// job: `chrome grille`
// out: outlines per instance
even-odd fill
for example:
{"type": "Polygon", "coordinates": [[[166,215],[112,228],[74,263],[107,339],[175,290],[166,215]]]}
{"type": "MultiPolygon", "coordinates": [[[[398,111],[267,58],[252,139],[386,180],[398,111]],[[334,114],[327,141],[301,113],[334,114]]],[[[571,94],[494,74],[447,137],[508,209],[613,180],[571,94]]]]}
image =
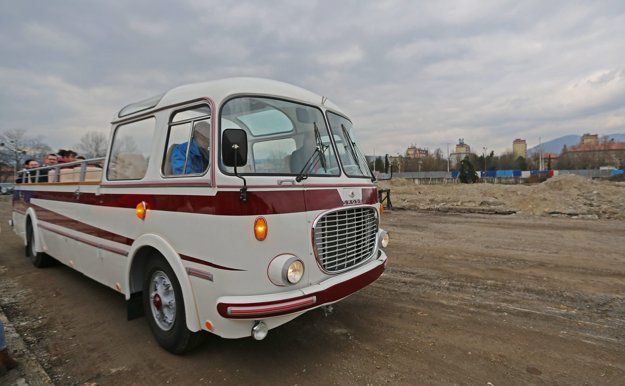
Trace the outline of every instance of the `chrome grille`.
{"type": "Polygon", "coordinates": [[[323,215],[314,226],[314,242],[316,257],[322,269],[328,272],[338,272],[346,270],[357,265],[371,257],[375,250],[378,227],[377,215],[375,209],[370,207],[355,207],[357,208],[342,209],[323,215]]]}

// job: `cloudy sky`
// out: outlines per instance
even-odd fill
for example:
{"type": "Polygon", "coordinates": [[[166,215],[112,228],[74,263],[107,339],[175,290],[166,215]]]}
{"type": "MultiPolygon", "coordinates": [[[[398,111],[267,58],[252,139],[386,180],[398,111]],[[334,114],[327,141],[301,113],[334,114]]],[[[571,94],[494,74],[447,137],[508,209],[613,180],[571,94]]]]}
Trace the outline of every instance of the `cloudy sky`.
{"type": "Polygon", "coordinates": [[[516,137],[527,139],[529,146],[566,134],[625,133],[625,1],[612,1],[375,1],[353,0],[329,1],[237,1],[181,0],[175,1],[62,1],[0,0],[0,129],[27,128],[56,148],[75,144],[86,131],[108,132],[111,118],[125,104],[157,94],[178,85],[233,76],[258,76],[289,82],[326,96],[347,111],[359,130],[358,138],[367,154],[401,153],[408,144],[445,150],[462,138],[475,149],[489,148],[499,153],[509,148],[516,137]]]}

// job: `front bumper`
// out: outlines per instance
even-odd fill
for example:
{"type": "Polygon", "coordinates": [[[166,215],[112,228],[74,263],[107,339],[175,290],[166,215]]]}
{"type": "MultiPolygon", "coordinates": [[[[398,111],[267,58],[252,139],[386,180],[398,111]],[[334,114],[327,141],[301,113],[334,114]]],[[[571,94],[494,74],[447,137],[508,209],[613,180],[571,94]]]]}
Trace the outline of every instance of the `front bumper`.
{"type": "Polygon", "coordinates": [[[284,293],[265,295],[241,296],[228,296],[220,297],[217,302],[217,310],[222,317],[229,319],[256,319],[298,313],[338,301],[363,288],[378,279],[385,269],[387,258],[386,254],[380,250],[376,259],[372,260],[366,264],[351,271],[334,276],[318,284],[297,290],[284,293]]]}

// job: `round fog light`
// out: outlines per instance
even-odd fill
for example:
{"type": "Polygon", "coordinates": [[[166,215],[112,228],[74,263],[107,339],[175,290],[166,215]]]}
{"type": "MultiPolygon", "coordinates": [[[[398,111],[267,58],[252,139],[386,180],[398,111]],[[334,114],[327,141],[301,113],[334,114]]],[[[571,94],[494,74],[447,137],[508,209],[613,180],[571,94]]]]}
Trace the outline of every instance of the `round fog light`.
{"type": "Polygon", "coordinates": [[[304,266],[301,260],[296,260],[289,264],[287,269],[287,273],[286,277],[289,283],[294,284],[299,282],[303,276],[304,270],[304,266]]]}
{"type": "Polygon", "coordinates": [[[382,248],[386,248],[388,245],[390,240],[390,236],[389,236],[388,232],[384,232],[381,238],[381,244],[382,248]]]}
{"type": "Polygon", "coordinates": [[[267,325],[263,322],[259,321],[254,324],[254,325],[252,329],[252,335],[255,340],[262,340],[266,337],[268,333],[268,329],[267,325]]]}

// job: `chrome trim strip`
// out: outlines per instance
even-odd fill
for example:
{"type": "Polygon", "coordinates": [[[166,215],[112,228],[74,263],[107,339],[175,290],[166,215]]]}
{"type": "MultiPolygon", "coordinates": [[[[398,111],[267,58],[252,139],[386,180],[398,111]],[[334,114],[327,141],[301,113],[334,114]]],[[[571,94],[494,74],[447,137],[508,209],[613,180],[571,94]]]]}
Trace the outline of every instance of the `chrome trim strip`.
{"type": "Polygon", "coordinates": [[[316,296],[312,296],[307,298],[294,300],[289,302],[269,304],[270,305],[246,306],[230,306],[227,311],[228,315],[244,315],[253,316],[257,315],[260,316],[273,313],[277,311],[290,310],[296,310],[296,309],[312,305],[316,303],[316,296]]]}

